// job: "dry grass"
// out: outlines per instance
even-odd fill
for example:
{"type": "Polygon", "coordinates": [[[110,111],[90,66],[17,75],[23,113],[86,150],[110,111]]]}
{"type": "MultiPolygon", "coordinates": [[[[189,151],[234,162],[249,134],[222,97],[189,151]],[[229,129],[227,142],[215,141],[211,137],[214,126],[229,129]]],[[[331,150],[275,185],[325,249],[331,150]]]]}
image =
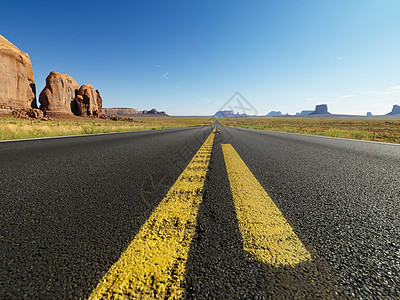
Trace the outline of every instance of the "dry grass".
{"type": "MultiPolygon", "coordinates": [[[[3,116],[0,120],[0,140],[6,140],[88,134],[134,131],[199,126],[209,126],[214,122],[214,118],[210,117],[133,117],[134,122],[104,120],[78,117],[61,118],[50,121],[28,120],[17,119],[13,117],[3,116]]],[[[387,142],[400,144],[400,119],[355,119],[281,118],[254,117],[256,118],[219,118],[219,122],[224,125],[275,131],[309,134],[325,136],[387,142]]]]}
{"type": "Polygon", "coordinates": [[[335,137],[374,141],[394,143],[400,143],[400,119],[363,119],[313,118],[273,118],[258,117],[254,118],[219,118],[219,122],[223,125],[274,131],[308,134],[335,137]]]}
{"type": "Polygon", "coordinates": [[[136,117],[133,122],[104,120],[78,117],[62,118],[49,121],[16,119],[15,117],[0,117],[0,140],[8,140],[47,137],[75,135],[105,133],[134,131],[189,127],[210,125],[214,122],[214,118],[199,117],[195,118],[183,117],[136,117]]]}

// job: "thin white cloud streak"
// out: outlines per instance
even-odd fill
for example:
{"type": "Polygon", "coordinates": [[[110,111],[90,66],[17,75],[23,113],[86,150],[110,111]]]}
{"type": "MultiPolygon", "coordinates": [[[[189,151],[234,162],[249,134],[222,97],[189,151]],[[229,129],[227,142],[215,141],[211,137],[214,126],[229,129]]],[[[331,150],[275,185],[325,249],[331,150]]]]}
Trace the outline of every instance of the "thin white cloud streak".
{"type": "Polygon", "coordinates": [[[386,95],[400,94],[400,85],[396,86],[392,86],[387,88],[388,89],[382,90],[378,90],[367,92],[367,94],[371,94],[386,95]]]}

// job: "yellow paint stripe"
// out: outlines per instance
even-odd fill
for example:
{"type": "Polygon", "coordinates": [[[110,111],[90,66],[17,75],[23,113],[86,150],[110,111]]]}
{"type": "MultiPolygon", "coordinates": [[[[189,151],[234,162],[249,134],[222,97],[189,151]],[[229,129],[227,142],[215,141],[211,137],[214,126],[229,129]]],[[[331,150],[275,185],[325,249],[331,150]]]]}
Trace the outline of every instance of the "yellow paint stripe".
{"type": "Polygon", "coordinates": [[[222,148],[236,210],[239,226],[243,239],[244,245],[244,249],[253,255],[256,259],[274,266],[283,265],[293,265],[310,259],[311,255],[304,246],[278,208],[235,150],[230,144],[223,144],[222,148]]]}
{"type": "Polygon", "coordinates": [[[202,200],[202,193],[211,153],[215,134],[215,128],[194,157],[149,218],[145,223],[121,257],[110,269],[88,299],[133,298],[180,298],[183,294],[182,284],[184,276],[189,247],[195,231],[197,211],[202,200]]]}

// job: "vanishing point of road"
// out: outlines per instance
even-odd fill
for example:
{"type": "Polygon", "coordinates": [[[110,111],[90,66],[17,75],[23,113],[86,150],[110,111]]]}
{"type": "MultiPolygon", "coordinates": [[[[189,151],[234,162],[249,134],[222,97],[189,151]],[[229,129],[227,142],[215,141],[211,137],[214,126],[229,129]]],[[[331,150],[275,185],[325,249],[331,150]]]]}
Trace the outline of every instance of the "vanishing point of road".
{"type": "Polygon", "coordinates": [[[133,298],[184,298],[315,299],[400,299],[400,145],[378,143],[225,127],[216,122],[214,126],[7,142],[0,142],[1,259],[0,278],[0,298],[72,299],[133,298]]]}

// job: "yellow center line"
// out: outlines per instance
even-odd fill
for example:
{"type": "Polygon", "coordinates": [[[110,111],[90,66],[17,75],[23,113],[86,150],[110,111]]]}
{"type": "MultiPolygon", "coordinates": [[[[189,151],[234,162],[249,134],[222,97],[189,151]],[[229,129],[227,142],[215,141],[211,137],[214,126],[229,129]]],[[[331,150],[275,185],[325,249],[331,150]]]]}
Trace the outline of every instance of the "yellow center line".
{"type": "Polygon", "coordinates": [[[190,244],[194,234],[196,225],[196,218],[199,206],[202,200],[202,193],[211,153],[216,129],[214,129],[194,157],[140,230],[126,250],[98,284],[88,299],[133,298],[180,298],[184,294],[182,286],[190,244]]]}
{"type": "Polygon", "coordinates": [[[257,259],[265,263],[276,266],[283,265],[292,265],[311,259],[310,254],[295,233],[290,225],[264,189],[235,150],[230,144],[222,144],[224,158],[230,183],[238,220],[239,226],[243,239],[244,245],[244,249],[251,254],[257,259]]]}

